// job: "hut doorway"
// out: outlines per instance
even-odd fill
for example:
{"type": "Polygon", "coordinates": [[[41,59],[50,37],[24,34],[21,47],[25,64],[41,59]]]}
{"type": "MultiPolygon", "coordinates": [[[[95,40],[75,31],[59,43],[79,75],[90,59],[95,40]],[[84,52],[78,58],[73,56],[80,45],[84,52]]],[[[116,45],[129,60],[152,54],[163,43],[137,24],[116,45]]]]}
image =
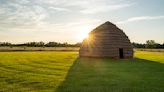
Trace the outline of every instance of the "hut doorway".
{"type": "Polygon", "coordinates": [[[124,58],[123,52],[123,48],[119,48],[119,58],[122,58],[120,59],[124,58]]]}

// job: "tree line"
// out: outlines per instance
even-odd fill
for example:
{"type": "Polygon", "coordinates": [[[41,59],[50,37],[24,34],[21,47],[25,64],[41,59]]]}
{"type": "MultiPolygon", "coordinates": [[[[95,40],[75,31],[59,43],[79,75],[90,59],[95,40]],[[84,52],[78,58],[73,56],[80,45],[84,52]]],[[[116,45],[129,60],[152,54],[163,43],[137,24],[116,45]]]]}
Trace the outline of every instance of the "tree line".
{"type": "MultiPolygon", "coordinates": [[[[15,47],[19,47],[20,45],[20,47],[24,46],[29,47],[80,47],[81,43],[80,42],[75,44],[70,44],[66,42],[62,43],[58,42],[50,42],[46,43],[41,41],[39,42],[29,42],[21,44],[14,44],[7,42],[0,42],[0,47],[6,46],[15,47]]],[[[133,42],[132,44],[134,48],[151,48],[149,49],[154,48],[160,48],[158,49],[163,48],[164,48],[164,43],[162,44],[157,43],[153,40],[147,40],[146,43],[141,44],[143,43],[139,43],[133,42]]]]}
{"type": "Polygon", "coordinates": [[[133,42],[132,44],[134,48],[143,48],[154,49],[152,48],[157,49],[163,49],[164,47],[164,43],[162,44],[157,43],[153,40],[147,40],[146,43],[142,44],[143,43],[137,43],[133,42]]]}
{"type": "Polygon", "coordinates": [[[8,46],[11,47],[20,47],[24,46],[29,47],[80,47],[81,43],[71,44],[70,44],[66,42],[62,43],[56,42],[50,42],[46,43],[41,41],[39,42],[29,42],[21,44],[14,44],[7,42],[0,42],[0,47],[8,46]]]}

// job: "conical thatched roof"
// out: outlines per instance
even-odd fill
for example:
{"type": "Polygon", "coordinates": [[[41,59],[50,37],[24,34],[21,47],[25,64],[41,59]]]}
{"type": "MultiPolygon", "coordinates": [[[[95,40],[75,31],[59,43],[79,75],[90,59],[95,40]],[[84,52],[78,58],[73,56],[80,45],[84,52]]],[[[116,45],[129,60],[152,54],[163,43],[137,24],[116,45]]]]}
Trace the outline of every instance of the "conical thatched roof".
{"type": "Polygon", "coordinates": [[[110,22],[105,22],[105,23],[92,30],[89,34],[89,38],[88,39],[84,39],[80,49],[80,53],[79,54],[80,56],[97,57],[107,57],[116,58],[120,58],[120,53],[123,53],[123,58],[129,58],[133,57],[133,49],[129,39],[128,38],[124,32],[115,25],[110,22]],[[120,52],[120,49],[124,50],[120,52]]]}

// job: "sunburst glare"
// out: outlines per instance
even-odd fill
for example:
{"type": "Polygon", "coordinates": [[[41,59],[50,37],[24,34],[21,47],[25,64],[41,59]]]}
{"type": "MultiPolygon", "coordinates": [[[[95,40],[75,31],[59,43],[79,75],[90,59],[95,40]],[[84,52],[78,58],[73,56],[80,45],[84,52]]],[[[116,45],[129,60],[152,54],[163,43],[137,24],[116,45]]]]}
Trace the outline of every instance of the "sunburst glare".
{"type": "Polygon", "coordinates": [[[81,41],[86,38],[88,38],[89,35],[88,35],[91,30],[91,27],[89,26],[82,26],[84,27],[80,27],[79,30],[79,34],[77,38],[78,39],[81,41]]]}

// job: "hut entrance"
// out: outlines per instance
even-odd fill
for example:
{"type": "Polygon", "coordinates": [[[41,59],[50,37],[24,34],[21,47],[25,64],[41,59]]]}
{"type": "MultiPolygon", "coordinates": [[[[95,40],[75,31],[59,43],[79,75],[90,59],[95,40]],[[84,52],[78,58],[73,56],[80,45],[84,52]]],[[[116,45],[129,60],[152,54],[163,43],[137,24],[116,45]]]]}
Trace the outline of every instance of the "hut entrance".
{"type": "Polygon", "coordinates": [[[124,58],[123,52],[123,48],[119,48],[119,58],[124,58]]]}

